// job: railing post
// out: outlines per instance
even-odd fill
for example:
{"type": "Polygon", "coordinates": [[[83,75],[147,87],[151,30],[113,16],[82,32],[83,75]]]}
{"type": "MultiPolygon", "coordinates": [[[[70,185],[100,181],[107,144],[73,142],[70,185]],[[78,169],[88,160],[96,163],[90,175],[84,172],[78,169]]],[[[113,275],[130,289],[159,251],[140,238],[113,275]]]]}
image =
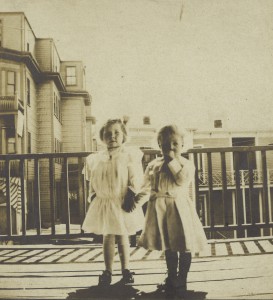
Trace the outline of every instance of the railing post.
{"type": "Polygon", "coordinates": [[[40,159],[36,158],[34,160],[34,175],[35,173],[34,180],[34,208],[35,222],[35,226],[37,231],[37,235],[40,235],[41,233],[41,221],[40,202],[40,183],[39,164],[39,160],[40,159]]]}
{"type": "Polygon", "coordinates": [[[235,180],[236,188],[235,193],[236,205],[237,223],[238,227],[237,232],[237,237],[244,237],[244,230],[242,229],[242,225],[244,221],[243,207],[243,203],[240,185],[240,180],[239,161],[239,154],[238,152],[234,152],[234,162],[235,176],[235,180]]]}
{"type": "Polygon", "coordinates": [[[21,188],[21,202],[22,220],[22,235],[25,236],[26,234],[26,211],[25,207],[26,203],[25,196],[25,172],[24,163],[24,159],[20,159],[19,172],[20,176],[21,188]]]}
{"type": "Polygon", "coordinates": [[[208,172],[208,180],[209,194],[208,192],[209,198],[209,202],[210,220],[210,228],[212,229],[211,232],[211,237],[214,237],[214,231],[213,231],[215,223],[214,214],[214,206],[213,187],[213,180],[212,169],[212,165],[211,152],[208,152],[207,154],[208,172]]]}
{"type": "Polygon", "coordinates": [[[262,159],[263,185],[263,194],[264,210],[265,224],[268,224],[269,222],[269,212],[268,195],[268,184],[267,167],[266,154],[265,150],[262,150],[261,153],[262,159]]]}
{"type": "Polygon", "coordinates": [[[54,169],[55,159],[51,158],[49,158],[49,174],[50,192],[50,202],[51,220],[51,234],[54,235],[55,235],[56,231],[55,226],[55,217],[56,219],[55,210],[55,197],[54,193],[55,189],[55,167],[54,169]]]}
{"type": "Polygon", "coordinates": [[[11,236],[12,234],[12,216],[11,203],[11,199],[10,194],[11,196],[10,189],[10,160],[7,158],[5,161],[5,177],[6,183],[5,181],[6,187],[6,206],[7,220],[6,218],[7,226],[7,232],[8,236],[11,236]]]}
{"type": "Polygon", "coordinates": [[[199,154],[195,153],[194,152],[194,157],[195,173],[195,194],[196,210],[200,219],[200,207],[199,190],[199,184],[198,167],[198,159],[197,155],[199,154]]]}
{"type": "Polygon", "coordinates": [[[65,214],[66,232],[67,236],[70,232],[70,213],[69,194],[69,186],[68,167],[68,161],[67,157],[64,157],[64,162],[63,160],[64,168],[64,172],[63,170],[64,178],[64,200],[65,208],[64,210],[65,214]]]}
{"type": "Polygon", "coordinates": [[[227,176],[225,152],[221,152],[221,162],[222,180],[222,196],[224,212],[224,225],[227,226],[229,225],[228,214],[228,209],[227,192],[227,176]]]}

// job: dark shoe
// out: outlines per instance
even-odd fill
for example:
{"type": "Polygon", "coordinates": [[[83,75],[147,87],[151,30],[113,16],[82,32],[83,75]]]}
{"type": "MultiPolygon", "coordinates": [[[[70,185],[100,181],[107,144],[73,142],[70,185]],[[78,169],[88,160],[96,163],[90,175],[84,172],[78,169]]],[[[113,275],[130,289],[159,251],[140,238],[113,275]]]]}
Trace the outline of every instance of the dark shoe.
{"type": "Polygon", "coordinates": [[[187,276],[179,274],[177,277],[177,284],[176,288],[177,296],[182,297],[184,296],[187,290],[187,276]]]}
{"type": "Polygon", "coordinates": [[[175,296],[176,284],[176,277],[174,277],[168,276],[162,284],[158,286],[158,289],[166,294],[167,297],[171,297],[175,296]]]}
{"type": "Polygon", "coordinates": [[[135,273],[134,272],[130,272],[130,270],[126,269],[125,268],[122,272],[122,276],[123,276],[121,281],[122,281],[123,284],[130,284],[134,283],[134,279],[133,275],[135,275],[135,273]]]}
{"type": "Polygon", "coordinates": [[[99,283],[97,284],[102,285],[109,285],[111,284],[112,276],[111,272],[107,270],[103,271],[102,275],[99,276],[99,283]]]}

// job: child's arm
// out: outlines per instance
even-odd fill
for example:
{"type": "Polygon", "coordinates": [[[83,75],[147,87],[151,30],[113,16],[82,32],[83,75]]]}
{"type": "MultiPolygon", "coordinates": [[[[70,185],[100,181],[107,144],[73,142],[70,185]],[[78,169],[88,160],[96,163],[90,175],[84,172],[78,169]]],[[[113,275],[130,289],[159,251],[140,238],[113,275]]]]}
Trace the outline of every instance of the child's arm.
{"type": "Polygon", "coordinates": [[[195,172],[195,168],[192,162],[188,160],[182,161],[175,158],[168,163],[168,167],[170,170],[174,177],[175,183],[180,186],[189,186],[192,180],[193,182],[195,172]]]}
{"type": "Polygon", "coordinates": [[[138,194],[137,193],[135,201],[137,202],[137,204],[141,206],[145,204],[149,199],[151,191],[151,184],[150,177],[151,167],[148,165],[146,169],[144,174],[144,178],[143,183],[138,194]]]}
{"type": "Polygon", "coordinates": [[[128,166],[129,186],[131,186],[135,193],[138,193],[140,189],[143,182],[143,174],[142,161],[143,153],[141,150],[137,149],[130,149],[129,156],[128,166]]]}
{"type": "Polygon", "coordinates": [[[92,173],[91,169],[93,161],[94,155],[92,154],[86,158],[85,171],[86,180],[89,182],[88,191],[88,195],[87,202],[90,203],[95,198],[96,194],[93,188],[91,183],[92,173]]]}

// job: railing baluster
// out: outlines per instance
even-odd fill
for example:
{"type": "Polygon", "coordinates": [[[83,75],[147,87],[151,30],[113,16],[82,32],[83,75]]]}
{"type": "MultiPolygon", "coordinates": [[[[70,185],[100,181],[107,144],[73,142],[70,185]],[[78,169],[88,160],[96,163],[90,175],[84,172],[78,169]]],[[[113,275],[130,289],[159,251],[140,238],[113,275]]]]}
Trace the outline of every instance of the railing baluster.
{"type": "Polygon", "coordinates": [[[242,224],[244,223],[243,202],[240,185],[240,179],[239,160],[239,154],[238,152],[234,152],[234,161],[235,177],[235,181],[236,187],[235,191],[236,207],[237,222],[238,228],[237,233],[237,237],[242,237],[244,236],[244,232],[242,228],[242,224]]]}
{"type": "Polygon", "coordinates": [[[252,158],[252,154],[253,153],[249,152],[247,154],[248,165],[249,181],[249,201],[251,213],[251,222],[253,226],[256,223],[257,219],[256,220],[257,213],[255,207],[255,198],[253,194],[253,182],[254,184],[253,175],[253,171],[252,158]]]}
{"type": "Polygon", "coordinates": [[[6,183],[5,181],[6,189],[6,204],[7,220],[6,218],[7,224],[7,232],[8,236],[11,236],[12,234],[12,214],[10,194],[10,161],[11,160],[7,159],[5,161],[5,177],[6,183]]]}
{"type": "Polygon", "coordinates": [[[37,235],[40,235],[41,233],[41,221],[40,202],[40,183],[39,164],[39,158],[35,158],[34,161],[34,208],[35,222],[35,226],[37,231],[37,235]]]}
{"type": "Polygon", "coordinates": [[[83,192],[83,183],[82,176],[83,160],[80,156],[78,159],[78,194],[79,206],[80,220],[80,224],[82,224],[85,217],[85,198],[83,192]]]}
{"type": "Polygon", "coordinates": [[[262,163],[263,181],[263,194],[264,208],[265,224],[268,224],[269,222],[269,211],[268,194],[268,184],[267,167],[266,154],[265,150],[263,150],[261,151],[262,163]]]}
{"type": "Polygon", "coordinates": [[[55,199],[54,195],[55,187],[55,172],[54,165],[55,159],[51,158],[49,158],[49,170],[50,196],[50,203],[51,221],[51,234],[54,235],[55,235],[56,231],[55,226],[55,199]]]}
{"type": "Polygon", "coordinates": [[[224,226],[228,226],[229,222],[228,217],[228,209],[227,192],[227,176],[226,163],[225,152],[221,152],[221,163],[222,181],[222,195],[223,207],[224,213],[223,211],[224,217],[224,226]]]}
{"type": "Polygon", "coordinates": [[[200,208],[199,190],[199,181],[198,168],[199,170],[198,161],[198,154],[196,153],[194,153],[194,157],[195,173],[195,198],[196,206],[196,210],[200,219],[201,215],[199,214],[201,213],[200,208]]]}
{"type": "Polygon", "coordinates": [[[65,214],[66,230],[66,234],[69,234],[70,232],[70,213],[69,196],[69,185],[68,168],[68,161],[67,157],[64,157],[63,166],[64,164],[64,172],[63,170],[64,176],[64,194],[65,214]]]}
{"type": "Polygon", "coordinates": [[[26,220],[25,197],[25,174],[24,159],[20,159],[19,170],[21,186],[21,202],[22,220],[22,235],[25,236],[26,234],[26,220]]]}
{"type": "Polygon", "coordinates": [[[208,152],[207,154],[208,172],[208,183],[209,191],[208,196],[209,194],[209,202],[210,220],[210,225],[211,229],[213,229],[215,224],[214,211],[214,205],[213,188],[213,184],[212,167],[212,163],[211,152],[208,152]]]}

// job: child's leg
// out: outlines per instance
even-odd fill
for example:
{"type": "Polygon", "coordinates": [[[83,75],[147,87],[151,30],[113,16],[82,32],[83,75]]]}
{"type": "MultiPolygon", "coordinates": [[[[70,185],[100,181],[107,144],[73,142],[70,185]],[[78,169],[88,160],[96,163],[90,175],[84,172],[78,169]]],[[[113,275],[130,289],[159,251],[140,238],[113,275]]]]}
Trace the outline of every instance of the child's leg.
{"type": "Polygon", "coordinates": [[[172,251],[168,249],[168,250],[165,251],[165,255],[166,263],[168,271],[168,275],[166,279],[165,280],[165,284],[163,285],[166,293],[169,296],[173,296],[175,292],[176,281],[177,277],[178,257],[178,253],[174,251],[172,251]]]}
{"type": "Polygon", "coordinates": [[[121,235],[123,236],[117,236],[118,249],[120,258],[122,272],[123,278],[122,276],[122,281],[124,284],[133,283],[134,283],[134,276],[133,278],[134,273],[130,272],[129,267],[130,250],[129,243],[129,237],[125,235],[121,235]]]}
{"type": "Polygon", "coordinates": [[[117,240],[119,256],[120,256],[121,268],[122,270],[130,268],[129,267],[129,260],[130,256],[129,245],[129,237],[125,235],[119,235],[118,237],[117,235],[117,240]]]}
{"type": "Polygon", "coordinates": [[[106,270],[107,270],[112,273],[112,269],[115,253],[115,235],[110,234],[108,235],[104,235],[103,238],[103,251],[105,266],[106,270]]]}
{"type": "Polygon", "coordinates": [[[168,272],[168,276],[173,278],[177,276],[178,258],[178,253],[174,251],[172,251],[168,249],[168,250],[165,251],[165,256],[168,272]]]}
{"type": "Polygon", "coordinates": [[[187,276],[190,269],[192,258],[191,252],[180,252],[179,263],[179,271],[178,282],[180,287],[185,290],[187,289],[187,276]]]}
{"type": "Polygon", "coordinates": [[[103,251],[105,266],[105,270],[99,277],[99,285],[110,285],[110,284],[112,280],[112,268],[114,259],[115,251],[115,235],[104,235],[103,238],[103,251]]]}

